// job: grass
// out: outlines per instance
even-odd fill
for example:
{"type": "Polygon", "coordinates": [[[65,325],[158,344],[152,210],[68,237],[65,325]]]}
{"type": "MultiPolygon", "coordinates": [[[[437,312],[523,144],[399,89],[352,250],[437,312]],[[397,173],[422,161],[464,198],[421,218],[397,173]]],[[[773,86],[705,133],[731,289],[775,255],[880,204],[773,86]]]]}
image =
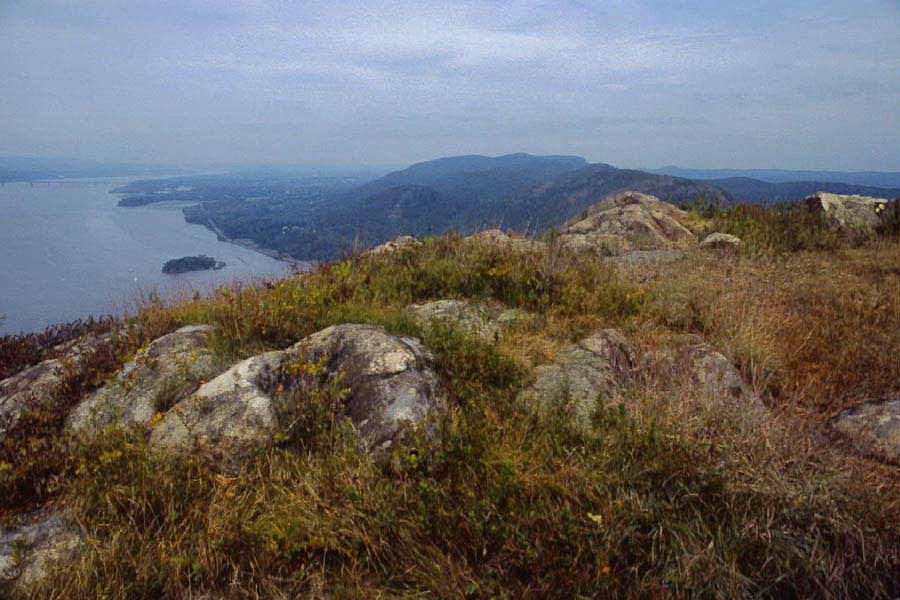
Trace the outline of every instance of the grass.
{"type": "Polygon", "coordinates": [[[900,244],[891,238],[863,246],[789,244],[792,229],[781,216],[732,213],[710,220],[750,240],[744,255],[723,257],[692,253],[685,262],[621,273],[611,266],[558,252],[518,254],[480,246],[453,236],[431,239],[418,249],[375,259],[352,257],[303,275],[253,287],[229,287],[208,297],[169,303],[154,298],[129,320],[123,343],[89,363],[41,413],[32,415],[2,456],[9,468],[0,475],[0,509],[10,516],[51,501],[67,506],[90,535],[84,560],[54,577],[37,597],[181,598],[211,592],[231,597],[287,598],[328,593],[336,597],[892,597],[900,593],[900,481],[896,469],[822,444],[823,425],[834,412],[867,398],[897,391],[900,368],[885,358],[900,353],[900,244]],[[300,365],[279,397],[281,436],[235,469],[201,454],[178,457],[150,453],[142,431],[109,431],[89,445],[60,435],[65,411],[146,342],[188,323],[215,325],[214,350],[230,361],[289,344],[329,325],[346,322],[378,323],[395,333],[420,337],[433,354],[452,403],[437,440],[409,440],[417,452],[398,451],[388,464],[375,464],[336,415],[343,382],[316,378],[314,365],[300,365]],[[574,429],[561,413],[528,411],[515,400],[538,364],[545,363],[566,344],[606,325],[625,330],[644,356],[665,349],[677,333],[699,333],[736,362],[776,414],[706,404],[680,377],[649,376],[621,404],[598,410],[591,432],[574,429]],[[482,340],[439,325],[422,330],[403,313],[407,304],[438,298],[464,298],[526,309],[538,317],[498,340],[482,340]]]}

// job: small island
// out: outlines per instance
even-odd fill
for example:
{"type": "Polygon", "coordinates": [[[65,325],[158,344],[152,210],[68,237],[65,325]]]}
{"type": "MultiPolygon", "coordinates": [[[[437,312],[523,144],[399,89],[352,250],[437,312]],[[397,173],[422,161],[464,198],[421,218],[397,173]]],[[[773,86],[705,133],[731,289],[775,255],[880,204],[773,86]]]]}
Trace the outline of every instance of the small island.
{"type": "Polygon", "coordinates": [[[163,274],[179,274],[193,271],[208,270],[217,270],[225,267],[226,263],[205,255],[189,256],[170,260],[165,263],[162,269],[163,274]]]}

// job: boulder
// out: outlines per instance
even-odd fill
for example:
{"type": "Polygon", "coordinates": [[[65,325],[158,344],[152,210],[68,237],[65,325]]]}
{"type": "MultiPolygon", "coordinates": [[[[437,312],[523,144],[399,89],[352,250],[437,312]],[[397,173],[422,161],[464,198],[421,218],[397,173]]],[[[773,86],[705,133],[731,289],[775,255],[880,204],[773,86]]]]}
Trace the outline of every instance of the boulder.
{"type": "Polygon", "coordinates": [[[882,221],[881,213],[890,210],[896,209],[896,201],[856,195],[843,195],[824,192],[818,192],[806,198],[807,208],[816,213],[823,214],[831,225],[851,238],[864,238],[874,236],[876,228],[882,221]]]}
{"type": "Polygon", "coordinates": [[[418,340],[390,335],[383,328],[369,325],[346,324],[327,328],[304,339],[285,351],[272,352],[245,360],[199,388],[194,395],[176,405],[153,427],[150,440],[152,447],[179,451],[203,446],[233,455],[270,440],[279,429],[274,396],[279,385],[290,384],[290,370],[282,369],[292,364],[312,364],[324,357],[326,366],[322,377],[329,382],[337,382],[346,389],[339,411],[354,424],[365,447],[377,453],[387,450],[408,428],[433,431],[428,419],[446,410],[446,400],[439,388],[437,375],[432,368],[432,357],[418,340]]]}
{"type": "Polygon", "coordinates": [[[499,229],[491,229],[476,233],[466,238],[471,241],[505,250],[509,250],[521,252],[540,252],[547,249],[547,243],[518,236],[512,236],[499,229]]]}
{"type": "Polygon", "coordinates": [[[65,384],[67,375],[77,370],[87,357],[113,338],[110,334],[95,336],[91,335],[57,349],[58,358],[49,359],[31,367],[27,368],[0,382],[0,443],[18,422],[23,412],[29,408],[36,407],[53,398],[65,384]]]}
{"type": "Polygon", "coordinates": [[[369,325],[345,324],[330,327],[306,338],[290,349],[291,355],[306,361],[314,361],[323,356],[328,357],[328,378],[341,377],[348,394],[343,400],[343,411],[358,431],[366,448],[379,452],[389,449],[407,428],[434,434],[433,418],[445,414],[448,403],[440,387],[438,377],[433,368],[434,359],[428,350],[415,338],[392,336],[380,327],[369,325]]]}
{"type": "Polygon", "coordinates": [[[621,333],[613,329],[605,329],[597,332],[563,351],[553,363],[535,368],[536,380],[519,394],[519,401],[529,407],[545,410],[554,407],[562,407],[570,416],[575,425],[584,430],[589,430],[591,419],[600,402],[607,402],[617,397],[630,381],[632,371],[636,364],[634,348],[621,333]]]}
{"type": "Polygon", "coordinates": [[[900,461],[900,396],[867,403],[844,411],[833,422],[834,429],[849,437],[860,451],[866,454],[876,454],[893,461],[900,461]]]}
{"type": "Polygon", "coordinates": [[[705,401],[713,405],[726,404],[738,404],[756,409],[767,410],[762,402],[753,392],[743,379],[739,371],[729,359],[706,343],[701,336],[689,335],[675,336],[672,347],[647,355],[642,371],[665,381],[681,381],[700,393],[705,401]]]}
{"type": "Polygon", "coordinates": [[[221,372],[218,363],[207,346],[213,327],[206,325],[191,325],[179,329],[152,342],[121,369],[109,383],[86,398],[70,414],[67,425],[70,431],[78,433],[89,433],[113,424],[124,426],[134,425],[147,426],[157,412],[168,410],[173,404],[194,392],[201,383],[221,372]]]}
{"type": "Polygon", "coordinates": [[[374,247],[363,253],[363,256],[379,256],[393,253],[402,250],[407,250],[417,248],[424,243],[410,235],[404,235],[398,237],[383,244],[374,247]]]}
{"type": "Polygon", "coordinates": [[[742,240],[736,236],[720,232],[716,232],[709,235],[700,242],[699,248],[706,250],[735,251],[739,249],[743,244],[742,240]]]}
{"type": "Polygon", "coordinates": [[[190,397],[178,403],[170,410],[151,428],[150,445],[156,449],[183,450],[200,447],[207,448],[230,454],[237,453],[268,441],[276,431],[276,425],[271,391],[266,384],[274,370],[280,366],[284,358],[285,351],[276,351],[255,356],[238,363],[202,386],[190,397]]]}
{"type": "Polygon", "coordinates": [[[53,568],[74,561],[83,547],[84,539],[80,530],[63,513],[48,511],[39,511],[22,517],[23,525],[7,529],[0,526],[0,597],[6,597],[4,591],[16,595],[26,596],[31,589],[45,580],[53,568]]]}
{"type": "Polygon", "coordinates": [[[688,221],[688,214],[674,206],[649,195],[631,191],[625,191],[610,195],[568,222],[560,233],[559,242],[562,246],[574,250],[588,249],[604,254],[620,253],[630,249],[645,250],[686,248],[696,242],[694,236],[680,221],[688,221]]]}

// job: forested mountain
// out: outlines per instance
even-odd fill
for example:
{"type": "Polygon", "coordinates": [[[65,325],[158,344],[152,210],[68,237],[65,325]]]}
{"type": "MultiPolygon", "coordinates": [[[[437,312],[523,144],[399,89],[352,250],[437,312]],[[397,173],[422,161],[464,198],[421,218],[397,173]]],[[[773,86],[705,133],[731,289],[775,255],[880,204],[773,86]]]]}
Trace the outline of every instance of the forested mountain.
{"type": "Polygon", "coordinates": [[[864,186],[887,188],[900,188],[900,172],[866,171],[845,172],[841,171],[818,171],[771,169],[707,169],[685,168],[674,166],[667,166],[657,169],[646,169],[650,172],[671,175],[690,179],[717,180],[737,178],[748,178],[771,183],[802,182],[824,182],[843,183],[864,186]]]}
{"type": "Polygon", "coordinates": [[[252,241],[255,245],[303,260],[320,260],[338,257],[355,247],[370,247],[402,234],[421,236],[455,229],[464,234],[495,226],[522,232],[539,233],[562,223],[612,192],[629,188],[677,203],[700,201],[718,203],[796,200],[819,190],[880,196],[900,194],[893,190],[838,183],[799,182],[775,183],[745,178],[698,181],[670,175],[620,168],[601,163],[589,164],[582,157],[512,154],[494,157],[472,155],[429,160],[372,180],[370,173],[333,173],[328,177],[286,172],[269,173],[251,172],[182,177],[133,183],[118,191],[127,193],[122,205],[136,205],[165,200],[188,200],[198,204],[184,209],[187,220],[210,227],[227,239],[252,241]]]}
{"type": "Polygon", "coordinates": [[[820,191],[830,192],[840,194],[851,194],[891,199],[900,197],[900,188],[889,188],[860,185],[838,182],[816,181],[804,181],[773,183],[745,177],[734,177],[730,178],[706,180],[706,183],[714,185],[729,192],[732,196],[740,201],[757,203],[790,201],[800,199],[820,191]]]}
{"type": "Polygon", "coordinates": [[[719,204],[729,203],[734,199],[726,192],[712,184],[634,170],[619,169],[607,164],[597,163],[561,176],[520,194],[509,202],[502,213],[502,223],[514,229],[540,232],[550,227],[559,225],[614,191],[629,189],[653,195],[665,200],[682,203],[695,201],[699,199],[719,204]]]}
{"type": "MultiPolygon", "coordinates": [[[[561,223],[613,191],[630,188],[676,201],[693,201],[700,197],[720,204],[732,200],[727,192],[705,183],[598,164],[589,165],[580,157],[515,154],[497,157],[471,156],[445,158],[418,164],[367,183],[349,191],[323,192],[316,198],[282,190],[267,202],[255,198],[242,201],[220,199],[184,209],[189,221],[213,226],[230,239],[250,239],[259,245],[303,260],[335,258],[355,246],[370,246],[404,234],[418,235],[437,234],[453,229],[466,233],[493,226],[522,231],[538,232],[561,223]]],[[[216,185],[216,193],[196,192],[197,199],[224,197],[216,185]]]]}

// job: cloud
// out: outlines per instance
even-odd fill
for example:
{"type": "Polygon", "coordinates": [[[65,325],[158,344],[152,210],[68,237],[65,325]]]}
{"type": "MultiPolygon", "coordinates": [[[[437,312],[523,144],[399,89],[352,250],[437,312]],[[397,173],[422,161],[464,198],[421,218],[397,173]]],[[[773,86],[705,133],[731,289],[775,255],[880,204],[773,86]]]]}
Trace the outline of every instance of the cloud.
{"type": "Polygon", "coordinates": [[[402,162],[452,152],[579,151],[593,159],[622,164],[702,163],[707,165],[896,168],[900,126],[896,98],[900,85],[900,9],[890,0],[765,1],[748,6],[702,0],[692,3],[608,0],[599,2],[516,0],[501,4],[485,0],[434,1],[304,2],[165,0],[156,3],[90,0],[81,3],[36,1],[0,8],[0,87],[5,87],[0,152],[43,152],[119,158],[124,150],[137,160],[171,157],[190,162],[213,160],[402,162]]]}

